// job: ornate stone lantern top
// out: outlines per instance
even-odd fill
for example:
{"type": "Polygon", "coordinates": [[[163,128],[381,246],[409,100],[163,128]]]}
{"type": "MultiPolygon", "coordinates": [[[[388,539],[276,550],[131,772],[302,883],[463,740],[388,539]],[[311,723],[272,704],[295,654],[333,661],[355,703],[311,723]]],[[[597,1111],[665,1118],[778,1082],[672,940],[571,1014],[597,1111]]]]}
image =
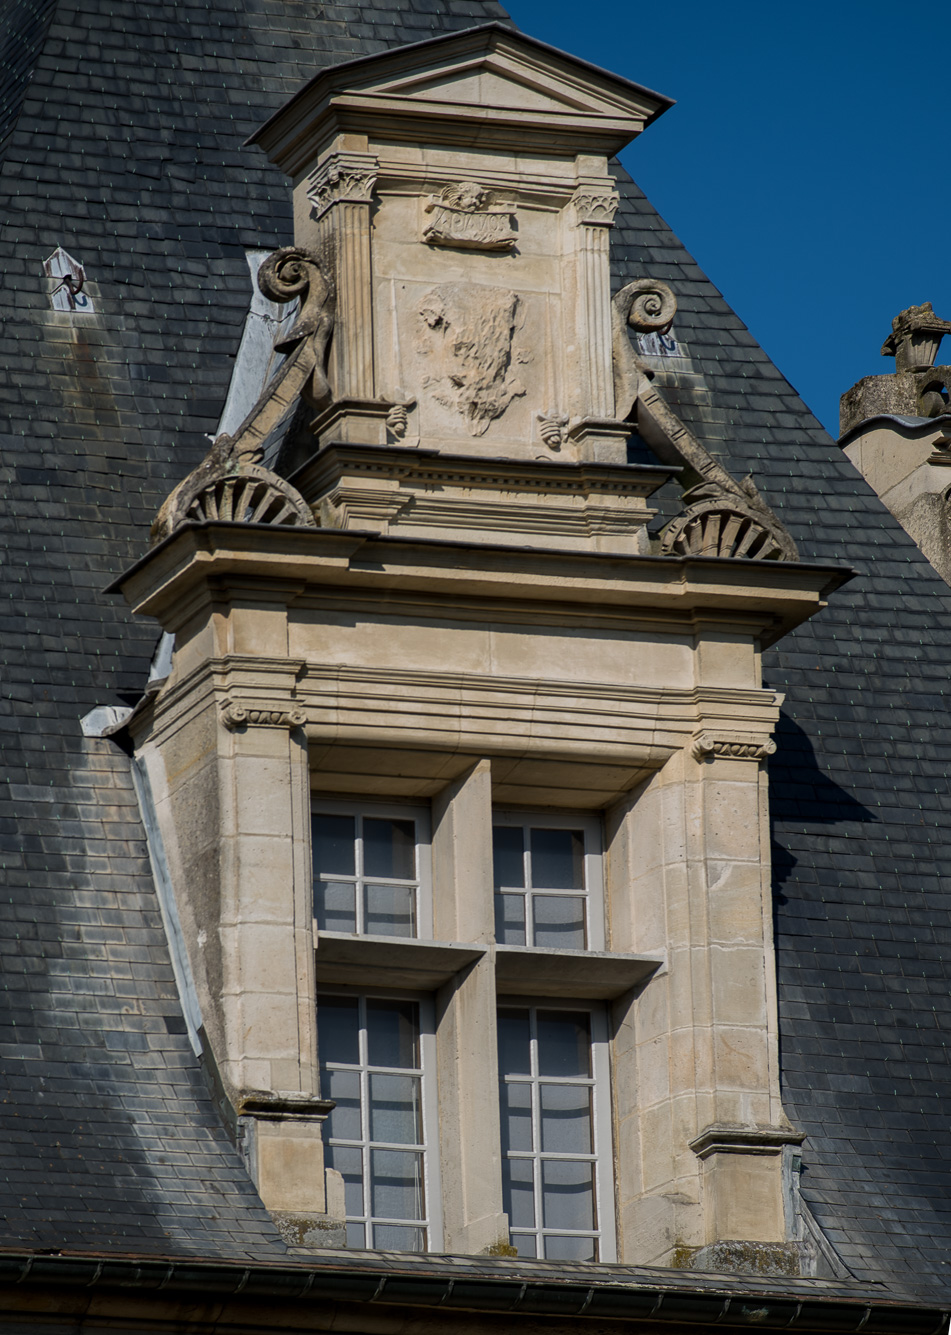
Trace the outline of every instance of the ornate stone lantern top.
{"type": "Polygon", "coordinates": [[[925,369],[933,367],[942,337],[951,331],[951,323],[940,319],[935,315],[930,301],[920,305],[908,307],[892,320],[892,332],[882,345],[881,356],[895,356],[897,372],[925,369]]]}

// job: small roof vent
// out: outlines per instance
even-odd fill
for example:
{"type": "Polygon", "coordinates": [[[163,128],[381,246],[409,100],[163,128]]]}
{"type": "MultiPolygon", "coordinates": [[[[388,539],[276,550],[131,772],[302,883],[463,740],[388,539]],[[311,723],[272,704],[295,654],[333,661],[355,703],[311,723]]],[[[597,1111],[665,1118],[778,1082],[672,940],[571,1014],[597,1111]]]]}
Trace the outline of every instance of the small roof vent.
{"type": "Polygon", "coordinates": [[[44,262],[44,272],[51,281],[50,290],[50,299],[53,310],[69,312],[92,313],[94,308],[91,298],[84,289],[86,278],[84,266],[72,257],[62,247],[58,247],[44,262]]]}

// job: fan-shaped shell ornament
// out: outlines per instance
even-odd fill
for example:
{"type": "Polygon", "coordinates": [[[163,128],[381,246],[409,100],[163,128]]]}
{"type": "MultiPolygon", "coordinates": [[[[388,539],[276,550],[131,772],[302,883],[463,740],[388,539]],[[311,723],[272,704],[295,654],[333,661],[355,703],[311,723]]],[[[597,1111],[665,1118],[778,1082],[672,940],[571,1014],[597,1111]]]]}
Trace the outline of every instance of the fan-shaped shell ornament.
{"type": "Polygon", "coordinates": [[[685,514],[674,519],[661,534],[661,550],[663,555],[717,557],[739,559],[782,560],[797,559],[788,550],[781,534],[772,532],[759,518],[725,501],[712,501],[692,506],[685,514]]]}
{"type": "Polygon", "coordinates": [[[259,466],[246,464],[240,471],[233,471],[211,479],[197,477],[190,487],[187,482],[175,496],[173,512],[164,516],[163,532],[158,537],[165,536],[184,523],[209,521],[316,527],[312,512],[297,491],[279,476],[259,466]]]}

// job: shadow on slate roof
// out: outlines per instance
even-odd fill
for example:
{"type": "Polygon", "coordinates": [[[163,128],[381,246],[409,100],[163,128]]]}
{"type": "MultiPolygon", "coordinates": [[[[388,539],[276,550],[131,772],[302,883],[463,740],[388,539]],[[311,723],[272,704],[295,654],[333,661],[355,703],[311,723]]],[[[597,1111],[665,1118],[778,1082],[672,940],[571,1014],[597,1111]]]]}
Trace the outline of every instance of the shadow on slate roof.
{"type": "MultiPolygon", "coordinates": [[[[198,462],[218,421],[251,293],[244,248],[273,248],[293,240],[286,179],[242,142],[319,64],[434,35],[436,5],[334,6],[303,0],[135,4],[117,0],[59,1],[44,40],[18,47],[7,106],[26,94],[0,176],[3,422],[0,426],[2,585],[0,589],[0,844],[3,974],[0,1002],[0,1244],[273,1258],[286,1252],[221,1126],[185,1036],[125,756],[110,742],[82,739],[78,719],[96,704],[132,702],[143,686],[157,634],[99,591],[146,549],[149,523],[170,488],[198,462]],[[41,263],[59,243],[84,264],[99,318],[74,323],[51,312],[41,263]]],[[[450,0],[454,17],[439,19],[439,31],[505,16],[490,1],[450,0]]],[[[5,10],[0,53],[12,51],[28,4],[5,10]]]]}
{"type": "MultiPolygon", "coordinates": [[[[109,743],[82,739],[77,720],[95,704],[131,702],[142,688],[155,637],[99,591],[144,551],[149,521],[172,485],[197,463],[218,420],[250,295],[244,248],[272,248],[292,239],[287,183],[241,141],[320,65],[504,15],[491,0],[432,0],[346,7],[298,0],[137,5],[115,0],[49,7],[21,0],[5,12],[0,109],[13,124],[2,172],[2,391],[12,413],[2,426],[0,714],[5,790],[0,808],[4,971],[0,1003],[0,1243],[269,1258],[284,1251],[216,1117],[184,1035],[124,755],[109,743]],[[85,264],[99,318],[74,327],[50,311],[41,262],[59,243],[85,264]],[[9,35],[27,12],[36,26],[16,50],[9,35]]],[[[804,559],[847,562],[862,571],[827,610],[768,656],[768,684],[788,692],[772,778],[784,1091],[790,1114],[808,1134],[802,1187],[817,1216],[857,1276],[925,1294],[930,1285],[951,1292],[947,1116],[951,1087],[944,1037],[951,1008],[943,828],[947,803],[946,663],[951,653],[951,595],[633,185],[626,181],[614,240],[618,284],[643,273],[671,282],[681,304],[676,327],[693,360],[659,376],[677,410],[737,474],[748,470],[797,537],[804,559]]]]}

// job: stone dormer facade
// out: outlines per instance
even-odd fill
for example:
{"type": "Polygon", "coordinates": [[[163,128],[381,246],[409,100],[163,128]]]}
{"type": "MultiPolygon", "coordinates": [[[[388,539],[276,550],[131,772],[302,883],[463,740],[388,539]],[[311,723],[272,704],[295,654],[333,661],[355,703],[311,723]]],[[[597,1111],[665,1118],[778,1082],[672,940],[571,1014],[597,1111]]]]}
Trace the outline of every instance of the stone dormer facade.
{"type": "Polygon", "coordinates": [[[801,562],[791,537],[748,480],[735,480],[666,404],[635,338],[670,329],[677,293],[647,278],[628,282],[611,301],[608,256],[616,196],[608,160],[667,107],[667,99],[494,25],[333,67],[302,90],[254,138],[293,181],[297,239],[261,266],[261,292],[298,310],[277,348],[283,359],[248,416],[169,497],[155,521],[153,549],[117,582],[129,604],[175,638],[170,670],[128,722],[151,795],[206,1046],[262,1199],[293,1244],[358,1246],[707,1267],[749,1262],[794,1274],[811,1264],[794,1183],[799,1133],[784,1114],[779,1090],[766,773],[781,696],[761,684],[761,652],[821,608],[843,572],[801,562]],[[310,425],[308,457],[285,469],[270,443],[304,404],[310,425]],[[672,476],[686,486],[682,511],[653,536],[651,495],[672,476]],[[628,440],[636,430],[658,462],[628,463],[628,440]],[[379,1058],[375,1034],[398,1032],[401,1044],[379,1058]]]}

